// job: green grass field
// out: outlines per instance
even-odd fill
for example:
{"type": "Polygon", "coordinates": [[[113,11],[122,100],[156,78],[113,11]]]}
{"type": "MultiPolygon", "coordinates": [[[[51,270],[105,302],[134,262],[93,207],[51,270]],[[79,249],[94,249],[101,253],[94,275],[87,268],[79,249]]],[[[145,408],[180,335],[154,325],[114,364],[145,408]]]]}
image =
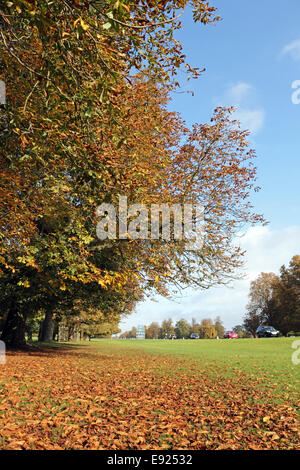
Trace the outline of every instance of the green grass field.
{"type": "MultiPolygon", "coordinates": [[[[293,351],[292,344],[295,338],[261,338],[261,339],[215,340],[93,340],[92,344],[98,349],[114,352],[124,350],[133,355],[136,351],[153,354],[168,355],[189,359],[193,365],[186,371],[204,370],[214,376],[228,377],[234,380],[238,380],[241,374],[249,379],[253,378],[260,381],[262,387],[274,390],[274,399],[285,400],[291,396],[299,398],[300,382],[300,365],[294,365],[291,360],[293,351]]],[[[169,372],[175,374],[175,370],[169,372]]]]}

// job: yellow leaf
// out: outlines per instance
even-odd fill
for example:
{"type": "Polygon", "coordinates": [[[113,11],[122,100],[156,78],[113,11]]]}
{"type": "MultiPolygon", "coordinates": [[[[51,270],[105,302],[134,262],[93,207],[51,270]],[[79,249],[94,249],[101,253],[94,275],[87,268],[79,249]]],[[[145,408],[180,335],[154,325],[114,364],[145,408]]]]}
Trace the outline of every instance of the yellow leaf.
{"type": "Polygon", "coordinates": [[[80,19],[80,23],[83,30],[86,31],[89,27],[89,25],[85,23],[82,19],[80,19]]]}
{"type": "Polygon", "coordinates": [[[78,23],[81,19],[82,18],[78,18],[78,19],[74,21],[73,25],[75,26],[73,27],[76,27],[78,23]]]}

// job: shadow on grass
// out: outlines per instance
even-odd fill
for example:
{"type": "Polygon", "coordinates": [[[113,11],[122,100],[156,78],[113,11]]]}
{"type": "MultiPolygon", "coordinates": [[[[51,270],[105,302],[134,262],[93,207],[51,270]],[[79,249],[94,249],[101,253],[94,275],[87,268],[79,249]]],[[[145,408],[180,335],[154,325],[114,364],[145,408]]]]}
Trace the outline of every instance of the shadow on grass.
{"type": "Polygon", "coordinates": [[[6,350],[6,355],[9,356],[14,355],[17,353],[26,353],[29,355],[48,355],[63,352],[74,352],[74,351],[78,352],[84,348],[85,348],[86,344],[82,343],[83,344],[68,343],[48,342],[29,341],[24,347],[20,348],[10,348],[6,350]]]}
{"type": "Polygon", "coordinates": [[[8,349],[5,356],[9,357],[24,356],[40,358],[50,358],[67,356],[71,356],[76,359],[87,359],[90,361],[99,361],[103,362],[107,361],[111,361],[111,354],[108,354],[96,352],[94,348],[88,347],[91,343],[87,342],[77,343],[59,343],[54,341],[52,342],[43,342],[33,341],[28,343],[23,349],[8,349]]]}

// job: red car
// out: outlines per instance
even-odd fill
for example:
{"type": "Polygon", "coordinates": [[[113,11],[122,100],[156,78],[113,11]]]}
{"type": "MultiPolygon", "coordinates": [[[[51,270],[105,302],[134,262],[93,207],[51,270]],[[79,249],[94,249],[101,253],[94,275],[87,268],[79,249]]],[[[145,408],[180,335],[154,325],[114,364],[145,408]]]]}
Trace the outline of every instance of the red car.
{"type": "Polygon", "coordinates": [[[225,331],[224,336],[225,339],[238,339],[238,334],[233,332],[232,330],[228,330],[230,331],[225,331]]]}

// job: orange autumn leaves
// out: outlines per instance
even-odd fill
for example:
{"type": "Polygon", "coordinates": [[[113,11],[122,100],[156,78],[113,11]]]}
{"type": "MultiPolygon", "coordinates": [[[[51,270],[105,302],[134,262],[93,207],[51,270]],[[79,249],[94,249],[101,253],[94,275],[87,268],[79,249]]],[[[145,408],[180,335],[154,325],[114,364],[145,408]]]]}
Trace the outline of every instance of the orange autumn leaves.
{"type": "Polygon", "coordinates": [[[86,347],[71,347],[67,349],[53,349],[37,350],[29,353],[9,353],[6,365],[0,368],[0,378],[1,395],[0,410],[1,416],[0,449],[212,449],[300,449],[296,414],[293,402],[281,404],[274,403],[269,390],[264,390],[259,381],[254,378],[250,381],[240,372],[236,380],[214,376],[199,363],[171,357],[129,352],[96,351],[86,347]]]}

